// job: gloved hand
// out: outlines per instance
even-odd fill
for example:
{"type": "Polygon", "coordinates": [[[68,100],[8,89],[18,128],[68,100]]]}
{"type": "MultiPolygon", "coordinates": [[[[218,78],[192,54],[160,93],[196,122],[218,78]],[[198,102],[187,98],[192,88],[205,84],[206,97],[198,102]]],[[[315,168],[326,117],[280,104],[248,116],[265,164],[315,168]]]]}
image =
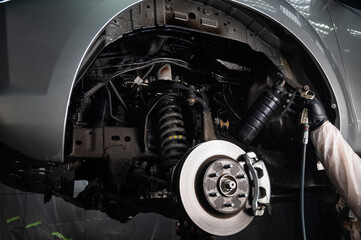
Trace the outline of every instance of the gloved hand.
{"type": "Polygon", "coordinates": [[[297,107],[301,109],[301,111],[305,108],[309,109],[308,110],[308,116],[310,128],[311,132],[315,130],[328,120],[328,118],[324,109],[320,101],[316,98],[312,99],[308,99],[297,97],[296,99],[295,97],[295,102],[297,105],[297,107]]]}

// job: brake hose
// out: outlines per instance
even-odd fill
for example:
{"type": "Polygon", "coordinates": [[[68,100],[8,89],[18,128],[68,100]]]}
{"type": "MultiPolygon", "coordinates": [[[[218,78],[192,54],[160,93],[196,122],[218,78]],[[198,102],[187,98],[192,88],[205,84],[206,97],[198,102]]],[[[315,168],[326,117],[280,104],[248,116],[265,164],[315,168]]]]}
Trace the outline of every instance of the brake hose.
{"type": "Polygon", "coordinates": [[[309,135],[308,113],[308,108],[304,108],[302,112],[300,122],[303,127],[302,151],[302,164],[301,171],[300,192],[300,208],[301,220],[302,230],[303,240],[306,240],[305,218],[304,213],[304,191],[305,173],[306,153],[309,135]]]}

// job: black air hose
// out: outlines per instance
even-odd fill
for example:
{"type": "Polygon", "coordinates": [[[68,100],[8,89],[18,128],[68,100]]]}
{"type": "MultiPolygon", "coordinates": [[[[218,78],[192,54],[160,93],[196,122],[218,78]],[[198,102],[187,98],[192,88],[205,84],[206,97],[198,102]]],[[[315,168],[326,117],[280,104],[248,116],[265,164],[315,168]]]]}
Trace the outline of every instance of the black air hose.
{"type": "Polygon", "coordinates": [[[256,101],[252,106],[245,121],[242,125],[239,131],[239,137],[244,143],[249,144],[254,140],[260,131],[265,125],[275,111],[276,109],[280,107],[282,102],[282,97],[285,95],[286,91],[283,80],[281,83],[277,83],[273,86],[271,90],[268,90],[264,92],[258,97],[256,101]]]}

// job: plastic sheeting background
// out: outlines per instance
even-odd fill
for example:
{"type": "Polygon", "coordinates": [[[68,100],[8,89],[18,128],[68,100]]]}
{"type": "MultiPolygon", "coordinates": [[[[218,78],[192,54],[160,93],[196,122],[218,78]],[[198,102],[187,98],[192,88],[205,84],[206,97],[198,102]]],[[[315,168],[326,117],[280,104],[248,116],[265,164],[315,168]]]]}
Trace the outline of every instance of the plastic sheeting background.
{"type": "MultiPolygon", "coordinates": [[[[82,209],[66,202],[62,198],[53,197],[47,204],[43,203],[44,198],[43,194],[26,193],[0,184],[0,240],[67,240],[125,240],[148,240],[179,239],[176,235],[176,221],[156,214],[139,214],[127,223],[120,223],[107,217],[107,215],[99,211],[82,209]]],[[[301,239],[299,215],[299,205],[297,201],[285,203],[273,203],[266,214],[262,217],[255,218],[250,225],[238,234],[228,237],[217,237],[217,240],[251,239],[255,240],[274,239],[280,240],[301,239]]],[[[306,224],[308,239],[339,239],[338,232],[339,227],[332,214],[321,212],[317,202],[306,202],[306,224]]],[[[75,190],[83,188],[75,185],[75,190]]]]}
{"type": "Polygon", "coordinates": [[[151,239],[157,240],[170,239],[178,239],[175,233],[176,229],[176,221],[164,217],[157,214],[139,214],[127,223],[123,224],[111,219],[105,214],[99,211],[91,210],[84,210],[64,201],[63,199],[53,196],[50,202],[44,205],[44,195],[24,192],[10,188],[0,183],[0,240],[31,240],[35,239],[74,240],[96,240],[100,239],[113,240],[128,239],[126,240],[151,239]]]}

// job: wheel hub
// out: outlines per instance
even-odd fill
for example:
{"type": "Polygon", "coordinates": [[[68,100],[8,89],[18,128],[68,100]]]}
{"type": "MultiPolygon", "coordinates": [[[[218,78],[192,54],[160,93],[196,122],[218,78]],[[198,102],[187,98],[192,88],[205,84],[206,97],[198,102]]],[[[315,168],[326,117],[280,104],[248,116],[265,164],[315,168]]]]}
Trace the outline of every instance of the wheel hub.
{"type": "Polygon", "coordinates": [[[184,209],[193,222],[201,229],[211,234],[221,236],[226,236],[234,234],[245,228],[252,220],[254,216],[249,213],[250,205],[248,199],[250,191],[250,183],[242,164],[237,161],[245,152],[236,145],[226,141],[216,140],[202,143],[189,152],[179,170],[179,193],[184,209]]]}
{"type": "Polygon", "coordinates": [[[248,178],[244,171],[242,166],[235,161],[230,159],[220,159],[214,161],[209,165],[204,174],[203,179],[203,187],[204,195],[206,199],[209,204],[216,212],[228,214],[237,212],[241,210],[244,206],[247,200],[248,195],[249,191],[249,183],[248,178]]]}

